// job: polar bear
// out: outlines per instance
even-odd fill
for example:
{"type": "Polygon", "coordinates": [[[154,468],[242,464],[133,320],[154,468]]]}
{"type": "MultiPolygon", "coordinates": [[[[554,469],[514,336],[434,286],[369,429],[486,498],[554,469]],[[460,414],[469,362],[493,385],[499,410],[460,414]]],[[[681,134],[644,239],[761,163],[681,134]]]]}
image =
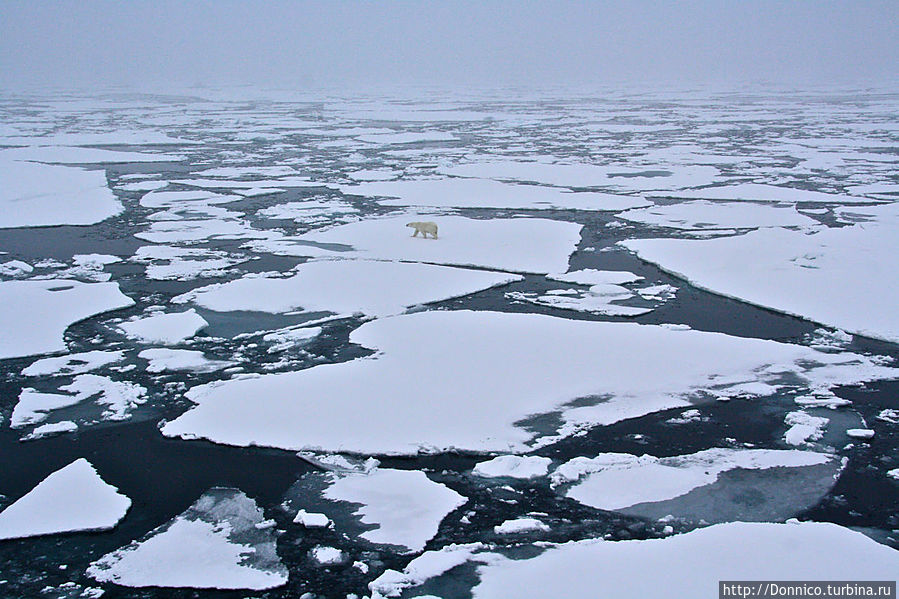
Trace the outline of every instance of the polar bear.
{"type": "Polygon", "coordinates": [[[436,223],[429,221],[423,222],[417,221],[415,222],[411,222],[406,225],[407,227],[411,227],[415,229],[412,237],[416,237],[420,232],[423,238],[427,238],[428,234],[432,235],[432,238],[437,239],[438,227],[436,223]]]}

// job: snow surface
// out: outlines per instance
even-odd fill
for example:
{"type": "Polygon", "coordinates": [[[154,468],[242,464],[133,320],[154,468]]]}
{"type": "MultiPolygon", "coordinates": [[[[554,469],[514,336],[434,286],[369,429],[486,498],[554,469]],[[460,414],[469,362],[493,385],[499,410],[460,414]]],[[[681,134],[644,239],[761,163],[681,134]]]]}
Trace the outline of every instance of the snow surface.
{"type": "Polygon", "coordinates": [[[792,207],[785,207],[755,204],[746,202],[736,203],[726,203],[699,201],[660,206],[627,211],[617,214],[618,218],[633,222],[678,229],[721,229],[771,227],[802,227],[806,228],[818,226],[818,221],[801,214],[792,207]]]}
{"type": "Polygon", "coordinates": [[[64,225],[87,225],[97,223],[122,212],[124,208],[108,187],[104,171],[90,171],[78,168],[5,160],[0,160],[0,213],[0,228],[64,225]]]}
{"type": "Polygon", "coordinates": [[[90,148],[63,146],[34,146],[30,147],[9,149],[0,151],[0,162],[8,160],[33,162],[53,164],[96,164],[119,163],[172,162],[178,162],[186,158],[182,155],[117,151],[94,148],[90,148]]]}
{"type": "Polygon", "coordinates": [[[202,351],[160,348],[154,348],[141,351],[138,357],[148,360],[147,372],[155,373],[169,371],[214,372],[235,365],[234,362],[219,360],[211,360],[205,357],[202,351]]]}
{"type": "Polygon", "coordinates": [[[332,526],[331,520],[324,513],[312,513],[305,511],[307,510],[300,509],[293,520],[294,523],[298,523],[307,528],[324,528],[332,526]]]}
{"type": "Polygon", "coordinates": [[[10,424],[11,428],[20,428],[41,422],[48,417],[48,412],[77,404],[83,399],[74,395],[41,392],[35,389],[25,387],[19,395],[18,401],[12,412],[10,424]]]}
{"type": "Polygon", "coordinates": [[[871,199],[855,196],[827,193],[787,187],[755,183],[739,183],[724,186],[708,187],[703,189],[682,191],[672,193],[646,194],[648,195],[667,196],[691,199],[764,201],[769,202],[800,202],[833,203],[839,204],[861,202],[871,202],[871,199]]]}
{"type": "Polygon", "coordinates": [[[163,427],[165,436],[200,437],[232,445],[263,445],[298,450],[347,451],[368,454],[415,454],[422,450],[525,451],[533,434],[514,424],[531,416],[561,410],[564,424],[559,434],[572,434],[582,427],[616,422],[664,409],[689,406],[691,399],[706,397],[751,396],[774,393],[783,379],[797,377],[790,382],[823,389],[836,384],[895,377],[897,371],[855,354],[826,354],[806,347],[691,330],[672,330],[663,326],[574,321],[541,315],[461,311],[430,311],[367,322],[351,334],[350,341],[380,351],[376,356],[342,363],[321,365],[298,372],[273,374],[194,387],[185,395],[198,405],[163,427]],[[575,407],[566,404],[576,399],[593,398],[597,401],[575,407]]]}
{"type": "Polygon", "coordinates": [[[789,413],[785,417],[785,423],[790,427],[784,434],[784,441],[791,445],[797,446],[807,442],[819,440],[822,436],[826,427],[829,422],[828,418],[819,417],[813,416],[803,411],[794,411],[789,413]]]}
{"type": "Polygon", "coordinates": [[[308,312],[357,313],[378,316],[401,313],[411,306],[467,295],[488,288],[520,280],[521,276],[424,264],[359,260],[327,260],[306,262],[295,268],[296,274],[288,278],[249,276],[226,283],[200,288],[176,298],[176,302],[190,302],[214,311],[247,310],[280,313],[301,309],[308,312]]]}
{"type": "Polygon", "coordinates": [[[500,524],[494,527],[494,533],[502,535],[505,534],[514,534],[538,531],[549,531],[550,527],[538,519],[528,517],[516,518],[518,519],[507,520],[500,524]]]}
{"type": "Polygon", "coordinates": [[[615,211],[646,206],[651,203],[641,198],[594,192],[573,192],[556,188],[506,183],[484,179],[449,178],[445,179],[433,179],[365,182],[357,185],[339,185],[340,191],[345,194],[372,197],[395,198],[378,200],[379,204],[386,206],[402,206],[448,208],[546,209],[563,209],[601,211],[615,211]]]}
{"type": "Polygon", "coordinates": [[[439,524],[447,514],[465,503],[467,499],[444,485],[430,480],[423,472],[376,468],[365,473],[353,473],[336,478],[324,492],[324,498],[361,504],[356,513],[364,524],[376,524],[377,528],[364,532],[360,536],[374,543],[403,546],[410,552],[421,551],[425,545],[437,532],[439,524]]]}
{"type": "Polygon", "coordinates": [[[23,370],[21,375],[28,376],[57,376],[82,374],[122,360],[125,352],[119,351],[111,351],[95,350],[86,352],[77,353],[59,357],[39,359],[23,370]]]}
{"type": "Polygon", "coordinates": [[[193,336],[208,325],[208,322],[193,309],[182,312],[172,313],[161,313],[121,323],[117,327],[128,336],[148,343],[175,344],[181,342],[193,336]]]}
{"type": "MultiPolygon", "coordinates": [[[[435,551],[427,551],[409,562],[402,572],[394,570],[387,570],[368,585],[373,592],[373,599],[378,599],[382,597],[398,597],[405,589],[419,585],[431,578],[438,576],[470,560],[474,560],[482,563],[504,559],[496,554],[484,553],[485,545],[481,543],[471,543],[467,544],[452,544],[435,551]]],[[[415,595],[421,599],[422,595],[415,595]]]]}
{"type": "Polygon", "coordinates": [[[106,530],[115,527],[131,506],[131,500],[118,492],[117,488],[105,483],[98,474],[92,464],[82,457],[50,475],[30,491],[0,513],[0,539],[11,539],[69,532],[106,530]]]}
{"type": "Polygon", "coordinates": [[[641,503],[662,501],[683,495],[696,488],[714,483],[722,472],[737,468],[750,469],[764,469],[776,467],[796,467],[822,464],[834,459],[832,455],[796,450],[760,450],[714,448],[693,454],[661,458],[648,455],[639,456],[617,453],[605,453],[592,458],[577,457],[562,465],[552,473],[553,485],[576,483],[566,492],[566,496],[586,505],[605,510],[618,510],[641,503]]]}
{"type": "Polygon", "coordinates": [[[811,234],[781,229],[762,229],[739,236],[705,240],[663,239],[624,240],[621,245],[637,253],[639,257],[710,291],[782,312],[788,313],[858,334],[894,342],[899,341],[899,310],[894,309],[899,301],[899,270],[879,257],[899,254],[899,210],[894,209],[879,220],[846,227],[820,230],[811,234]]]}
{"type": "Polygon", "coordinates": [[[150,532],[144,537],[95,561],[87,570],[88,575],[101,582],[110,582],[129,587],[180,587],[263,590],[280,586],[287,582],[288,572],[277,556],[273,530],[255,526],[264,520],[262,511],[254,501],[238,490],[215,488],[207,492],[182,514],[150,532]]]}
{"type": "Polygon", "coordinates": [[[83,283],[75,280],[57,279],[50,280],[10,281],[0,282],[0,359],[66,351],[64,334],[68,326],[86,318],[105,312],[134,305],[134,301],[120,292],[118,283],[83,283]]]}
{"type": "Polygon", "coordinates": [[[575,250],[580,240],[581,224],[533,218],[479,220],[455,216],[410,215],[366,220],[300,235],[299,240],[350,245],[355,251],[339,252],[340,256],[480,267],[516,272],[546,273],[568,271],[568,258],[575,250]],[[435,222],[439,228],[439,239],[413,238],[405,223],[422,220],[435,222]]]}
{"type": "Polygon", "coordinates": [[[706,597],[715,592],[720,580],[894,580],[899,567],[899,552],[874,541],[862,534],[833,524],[808,522],[780,524],[737,522],[717,525],[662,539],[619,541],[588,540],[568,543],[551,548],[536,558],[496,562],[479,568],[480,582],[472,592],[475,599],[583,597],[706,597]]]}

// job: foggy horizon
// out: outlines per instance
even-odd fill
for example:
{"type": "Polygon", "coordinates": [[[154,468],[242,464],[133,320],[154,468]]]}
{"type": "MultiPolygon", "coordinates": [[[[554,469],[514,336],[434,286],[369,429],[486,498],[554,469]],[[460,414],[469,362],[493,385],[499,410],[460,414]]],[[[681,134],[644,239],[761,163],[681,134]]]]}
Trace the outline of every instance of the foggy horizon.
{"type": "Polygon", "coordinates": [[[29,3],[4,0],[0,5],[0,84],[6,89],[116,87],[140,88],[249,85],[278,88],[359,88],[392,86],[522,87],[628,85],[739,85],[761,83],[796,86],[847,85],[893,86],[899,74],[899,15],[895,2],[748,2],[698,1],[656,4],[651,2],[388,2],[151,2],[29,3]]]}

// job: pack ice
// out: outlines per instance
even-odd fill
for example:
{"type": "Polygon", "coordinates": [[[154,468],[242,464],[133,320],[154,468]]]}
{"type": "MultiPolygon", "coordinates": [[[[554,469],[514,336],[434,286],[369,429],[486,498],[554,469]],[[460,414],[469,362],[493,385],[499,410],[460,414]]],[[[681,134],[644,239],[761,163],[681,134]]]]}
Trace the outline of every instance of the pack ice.
{"type": "Polygon", "coordinates": [[[583,322],[540,315],[462,311],[432,311],[370,321],[351,333],[350,341],[379,351],[375,356],[338,364],[321,365],[306,370],[202,385],[189,390],[186,396],[198,405],[162,427],[164,435],[207,439],[233,445],[251,445],[370,454],[409,454],[456,449],[486,452],[523,452],[534,442],[534,433],[527,430],[527,419],[535,415],[559,412],[563,423],[556,434],[571,434],[584,427],[611,423],[668,408],[689,406],[692,399],[769,394],[788,384],[817,389],[895,376],[898,371],[879,365],[872,359],[849,353],[831,354],[800,346],[720,334],[629,323],[583,322]]]}

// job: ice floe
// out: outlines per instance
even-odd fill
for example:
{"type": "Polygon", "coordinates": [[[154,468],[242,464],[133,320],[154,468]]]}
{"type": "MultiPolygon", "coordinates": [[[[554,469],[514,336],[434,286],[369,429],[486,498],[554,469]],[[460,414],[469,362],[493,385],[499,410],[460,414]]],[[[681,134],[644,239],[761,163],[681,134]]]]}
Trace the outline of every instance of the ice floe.
{"type": "Polygon", "coordinates": [[[485,179],[448,178],[438,179],[383,181],[363,183],[352,186],[344,185],[338,186],[343,194],[383,198],[378,203],[387,206],[399,206],[449,208],[547,209],[562,209],[604,211],[618,211],[650,205],[647,201],[641,198],[594,192],[574,192],[557,188],[506,183],[485,179]]]}
{"type": "Polygon", "coordinates": [[[514,534],[537,532],[549,531],[550,527],[538,519],[529,517],[523,517],[504,521],[504,522],[494,527],[494,533],[499,535],[514,534]]]}
{"type": "Polygon", "coordinates": [[[402,572],[394,570],[387,570],[368,585],[373,592],[373,599],[378,599],[382,597],[399,597],[405,589],[417,586],[471,560],[481,563],[486,563],[503,559],[500,555],[484,552],[486,546],[481,543],[470,543],[466,544],[452,544],[435,551],[428,551],[409,562],[402,572]]]}
{"type": "Polygon", "coordinates": [[[236,365],[231,361],[207,359],[202,351],[161,348],[154,348],[141,351],[137,356],[148,361],[147,372],[156,373],[170,371],[212,372],[236,365]]]}
{"type": "Polygon", "coordinates": [[[149,279],[160,280],[187,280],[212,277],[223,276],[231,266],[245,262],[246,258],[233,255],[222,251],[199,248],[185,248],[163,245],[140,247],[130,261],[147,264],[146,275],[149,279]]]}
{"type": "Polygon", "coordinates": [[[88,575],[101,582],[110,582],[129,587],[181,587],[260,590],[278,587],[287,582],[288,573],[277,554],[275,538],[272,529],[256,527],[264,520],[262,511],[252,499],[237,489],[213,488],[208,491],[182,514],[152,531],[140,540],[106,555],[93,563],[87,570],[88,575]]]}
{"type": "Polygon", "coordinates": [[[299,450],[349,451],[370,454],[413,454],[423,450],[525,451],[535,434],[527,430],[527,420],[534,415],[561,412],[564,423],[558,434],[571,434],[584,427],[610,423],[673,407],[687,407],[693,399],[770,394],[785,385],[818,389],[896,376],[896,371],[860,355],[824,353],[802,346],[689,330],[626,323],[584,322],[532,314],[459,311],[430,311],[367,322],[352,333],[349,341],[380,351],[376,356],[294,372],[199,386],[186,393],[197,405],[162,428],[165,436],[201,437],[233,445],[263,445],[299,450]]]}
{"type": "Polygon", "coordinates": [[[697,201],[626,211],[615,215],[619,218],[633,222],[678,229],[716,229],[778,227],[801,227],[806,228],[818,226],[818,221],[801,214],[792,207],[783,207],[746,203],[725,203],[697,201]]]}
{"type": "Polygon", "coordinates": [[[824,572],[829,580],[893,580],[899,567],[899,553],[857,532],[834,524],[810,522],[780,524],[735,522],[717,525],[662,539],[622,541],[586,540],[559,545],[532,559],[495,561],[479,568],[480,583],[472,590],[475,599],[611,596],[620,596],[623,588],[631,596],[704,597],[723,580],[819,580],[824,572]]]}
{"type": "Polygon", "coordinates": [[[95,350],[86,352],[71,354],[64,356],[37,360],[21,372],[23,376],[61,376],[82,374],[122,360],[124,352],[120,351],[113,351],[95,350]]]}
{"type": "Polygon", "coordinates": [[[60,280],[0,282],[0,359],[66,351],[64,332],[69,325],[94,315],[133,305],[134,301],[120,292],[118,283],[84,283],[73,280],[60,280]]]}
{"type": "Polygon", "coordinates": [[[161,313],[152,313],[151,315],[120,323],[117,328],[129,337],[150,343],[171,344],[176,344],[192,337],[208,325],[208,322],[192,308],[182,312],[161,313]]]}
{"type": "Polygon", "coordinates": [[[506,477],[520,479],[530,479],[545,476],[551,463],[551,459],[545,457],[531,456],[526,457],[510,455],[496,457],[487,461],[478,463],[471,472],[477,476],[488,478],[506,477]]]}
{"type": "Polygon", "coordinates": [[[79,168],[6,160],[0,160],[0,180],[4,181],[0,189],[0,228],[66,225],[87,225],[97,223],[122,212],[124,208],[109,189],[104,171],[90,171],[79,168]]]}
{"type": "MultiPolygon", "coordinates": [[[[580,240],[581,224],[533,218],[479,220],[456,216],[429,216],[407,215],[402,216],[366,220],[300,235],[297,239],[323,244],[340,244],[352,246],[352,251],[339,252],[339,256],[389,260],[400,260],[464,266],[474,266],[514,272],[550,273],[568,271],[568,258],[575,250],[580,240]],[[439,227],[439,239],[412,238],[405,223],[421,220],[434,221],[439,227]]],[[[290,249],[281,249],[288,254],[290,249]]]]}
{"type": "Polygon", "coordinates": [[[803,411],[795,411],[788,413],[785,417],[785,424],[791,427],[784,433],[784,439],[786,443],[797,446],[812,441],[818,440],[822,437],[826,427],[829,422],[828,418],[813,416],[803,411]]]}
{"type": "Polygon", "coordinates": [[[461,296],[522,279],[516,275],[425,264],[360,260],[325,260],[307,262],[298,266],[291,277],[275,277],[249,276],[226,283],[203,287],[176,298],[176,302],[190,302],[214,311],[244,310],[281,313],[297,310],[312,312],[323,311],[335,313],[361,313],[378,316],[400,313],[413,306],[461,296]]]}
{"type": "Polygon", "coordinates": [[[323,494],[326,499],[361,504],[355,513],[365,525],[377,525],[374,529],[364,532],[359,536],[373,543],[399,546],[410,552],[421,551],[425,545],[437,532],[439,524],[447,514],[466,502],[465,498],[443,484],[431,481],[423,472],[382,468],[375,468],[363,473],[351,473],[335,477],[323,494]]]}
{"type": "Polygon", "coordinates": [[[76,395],[52,393],[44,393],[32,388],[26,387],[19,394],[18,401],[13,410],[10,422],[11,428],[20,428],[41,422],[47,418],[48,412],[80,403],[84,399],[76,395]]]}
{"type": "Polygon", "coordinates": [[[693,454],[661,458],[648,455],[638,456],[629,454],[607,453],[591,458],[577,457],[558,467],[552,474],[553,485],[575,484],[566,491],[566,496],[593,507],[608,510],[618,510],[639,504],[663,501],[684,495],[694,489],[714,483],[721,473],[738,468],[758,470],[779,467],[798,467],[824,464],[834,459],[832,455],[796,450],[764,450],[715,448],[693,454]]]}
{"type": "Polygon", "coordinates": [[[0,513],[0,540],[79,531],[96,531],[110,529],[116,526],[131,506],[131,500],[118,492],[117,488],[103,481],[91,463],[82,457],[51,474],[29,492],[0,513]]]}
{"type": "Polygon", "coordinates": [[[740,183],[723,186],[708,187],[704,189],[680,191],[673,193],[646,194],[650,196],[671,197],[694,199],[723,200],[743,200],[767,202],[785,202],[794,203],[798,202],[831,203],[837,204],[863,202],[871,202],[871,199],[855,196],[820,192],[803,189],[756,183],[740,183]]]}
{"type": "Polygon", "coordinates": [[[628,240],[620,243],[640,257],[701,287],[717,293],[863,335],[896,342],[899,338],[899,312],[895,308],[899,286],[899,271],[878,257],[899,254],[899,218],[892,217],[840,228],[822,229],[810,234],[782,229],[761,229],[739,236],[705,240],[661,239],[628,240]]]}
{"type": "Polygon", "coordinates": [[[34,146],[30,147],[9,149],[0,151],[0,161],[10,160],[34,162],[52,164],[95,164],[118,163],[171,162],[177,162],[186,158],[182,155],[138,152],[115,151],[102,149],[64,146],[34,146]]]}

